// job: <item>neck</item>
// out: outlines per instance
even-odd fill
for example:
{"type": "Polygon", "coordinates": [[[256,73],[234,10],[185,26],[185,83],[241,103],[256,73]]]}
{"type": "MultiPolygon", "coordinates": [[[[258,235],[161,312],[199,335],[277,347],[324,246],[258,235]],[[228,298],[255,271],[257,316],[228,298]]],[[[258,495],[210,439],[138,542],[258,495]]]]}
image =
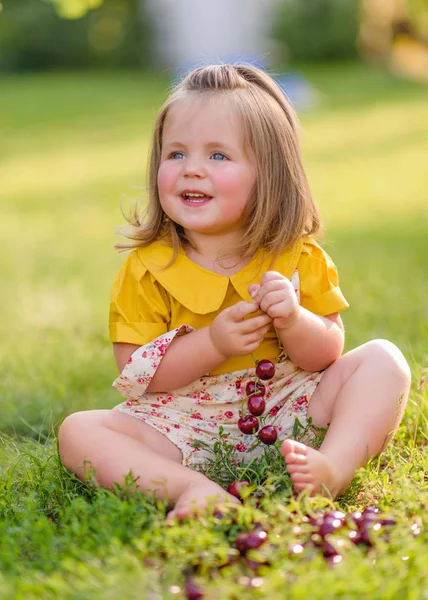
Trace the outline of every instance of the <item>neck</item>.
{"type": "Polygon", "coordinates": [[[186,254],[196,263],[208,269],[221,274],[229,274],[235,272],[248,263],[248,259],[242,259],[239,255],[238,251],[241,232],[232,232],[216,236],[208,235],[186,231],[185,234],[191,245],[185,248],[186,254]]]}
{"type": "Polygon", "coordinates": [[[235,262],[237,257],[239,257],[239,249],[241,236],[241,232],[235,231],[217,235],[208,235],[200,233],[196,233],[186,230],[185,232],[186,236],[195,252],[205,258],[215,260],[220,259],[226,255],[231,257],[235,262]]]}

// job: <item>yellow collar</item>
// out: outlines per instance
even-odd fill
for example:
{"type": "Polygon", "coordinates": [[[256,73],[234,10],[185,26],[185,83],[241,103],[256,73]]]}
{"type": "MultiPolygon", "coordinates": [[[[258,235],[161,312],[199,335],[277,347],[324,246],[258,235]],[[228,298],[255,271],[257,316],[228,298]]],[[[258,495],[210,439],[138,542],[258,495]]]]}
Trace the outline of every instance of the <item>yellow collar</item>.
{"type": "Polygon", "coordinates": [[[195,263],[180,249],[176,259],[172,265],[165,269],[165,265],[169,263],[173,255],[172,247],[164,242],[155,242],[148,246],[137,248],[138,256],[145,267],[162,286],[168,292],[181,304],[194,313],[205,314],[218,310],[223,302],[230,282],[241,298],[247,301],[251,300],[248,290],[250,284],[259,282],[263,273],[268,270],[276,270],[290,279],[296,267],[303,247],[303,239],[299,239],[291,249],[282,252],[274,263],[270,254],[264,249],[259,249],[247,265],[232,276],[221,275],[208,270],[195,263]]]}

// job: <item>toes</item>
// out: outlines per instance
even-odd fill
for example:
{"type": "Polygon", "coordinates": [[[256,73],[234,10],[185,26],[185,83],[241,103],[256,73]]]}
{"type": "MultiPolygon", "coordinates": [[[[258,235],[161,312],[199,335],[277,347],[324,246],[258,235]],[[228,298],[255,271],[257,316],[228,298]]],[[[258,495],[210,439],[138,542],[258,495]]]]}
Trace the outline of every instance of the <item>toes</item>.
{"type": "Polygon", "coordinates": [[[299,465],[304,466],[302,465],[307,465],[307,456],[303,454],[297,454],[293,452],[289,452],[285,457],[285,461],[287,465],[299,465]]]}
{"type": "Polygon", "coordinates": [[[308,489],[311,491],[313,490],[313,486],[312,484],[304,483],[295,483],[297,484],[293,484],[294,490],[297,492],[301,492],[308,489]]]}
{"type": "Polygon", "coordinates": [[[287,439],[283,441],[281,447],[281,451],[285,459],[287,460],[287,456],[291,455],[295,455],[306,456],[307,452],[307,446],[295,440],[287,439]]]}
{"type": "Polygon", "coordinates": [[[299,464],[288,464],[287,462],[287,471],[290,475],[293,473],[309,473],[310,471],[308,463],[303,465],[299,464]]]}
{"type": "Polygon", "coordinates": [[[309,473],[303,473],[299,472],[295,473],[289,474],[293,483],[301,483],[308,484],[313,483],[313,478],[311,474],[309,473]]]}

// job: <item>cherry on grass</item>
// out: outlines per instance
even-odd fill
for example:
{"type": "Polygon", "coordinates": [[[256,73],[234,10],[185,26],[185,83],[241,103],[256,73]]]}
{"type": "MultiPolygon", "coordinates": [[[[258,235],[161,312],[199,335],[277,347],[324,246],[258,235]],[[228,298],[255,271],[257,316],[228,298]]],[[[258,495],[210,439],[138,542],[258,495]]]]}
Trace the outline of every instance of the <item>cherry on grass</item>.
{"type": "Polygon", "coordinates": [[[242,489],[245,488],[249,487],[250,485],[247,481],[243,480],[237,480],[233,482],[232,482],[227,489],[227,492],[232,495],[241,500],[243,499],[241,492],[242,489]]]}
{"type": "Polygon", "coordinates": [[[204,590],[199,586],[194,583],[191,578],[186,579],[185,588],[186,599],[189,600],[199,600],[205,596],[204,590]]]}

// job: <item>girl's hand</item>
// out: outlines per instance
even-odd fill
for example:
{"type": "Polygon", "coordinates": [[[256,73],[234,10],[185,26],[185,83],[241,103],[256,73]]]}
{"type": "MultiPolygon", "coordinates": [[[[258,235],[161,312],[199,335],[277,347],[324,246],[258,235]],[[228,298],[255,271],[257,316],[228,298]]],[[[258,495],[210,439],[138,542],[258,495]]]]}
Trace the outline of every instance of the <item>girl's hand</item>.
{"type": "Polygon", "coordinates": [[[259,310],[259,305],[255,302],[248,302],[242,301],[222,311],[214,320],[209,329],[210,338],[217,351],[223,356],[225,360],[230,357],[249,354],[258,348],[263,338],[271,326],[272,320],[267,314],[264,314],[248,318],[244,318],[253,313],[259,310]]]}
{"type": "Polygon", "coordinates": [[[249,292],[262,311],[266,313],[272,320],[274,326],[277,331],[288,329],[297,321],[300,307],[291,281],[279,273],[274,271],[268,271],[263,274],[259,285],[253,284],[249,286],[249,292]]]}

